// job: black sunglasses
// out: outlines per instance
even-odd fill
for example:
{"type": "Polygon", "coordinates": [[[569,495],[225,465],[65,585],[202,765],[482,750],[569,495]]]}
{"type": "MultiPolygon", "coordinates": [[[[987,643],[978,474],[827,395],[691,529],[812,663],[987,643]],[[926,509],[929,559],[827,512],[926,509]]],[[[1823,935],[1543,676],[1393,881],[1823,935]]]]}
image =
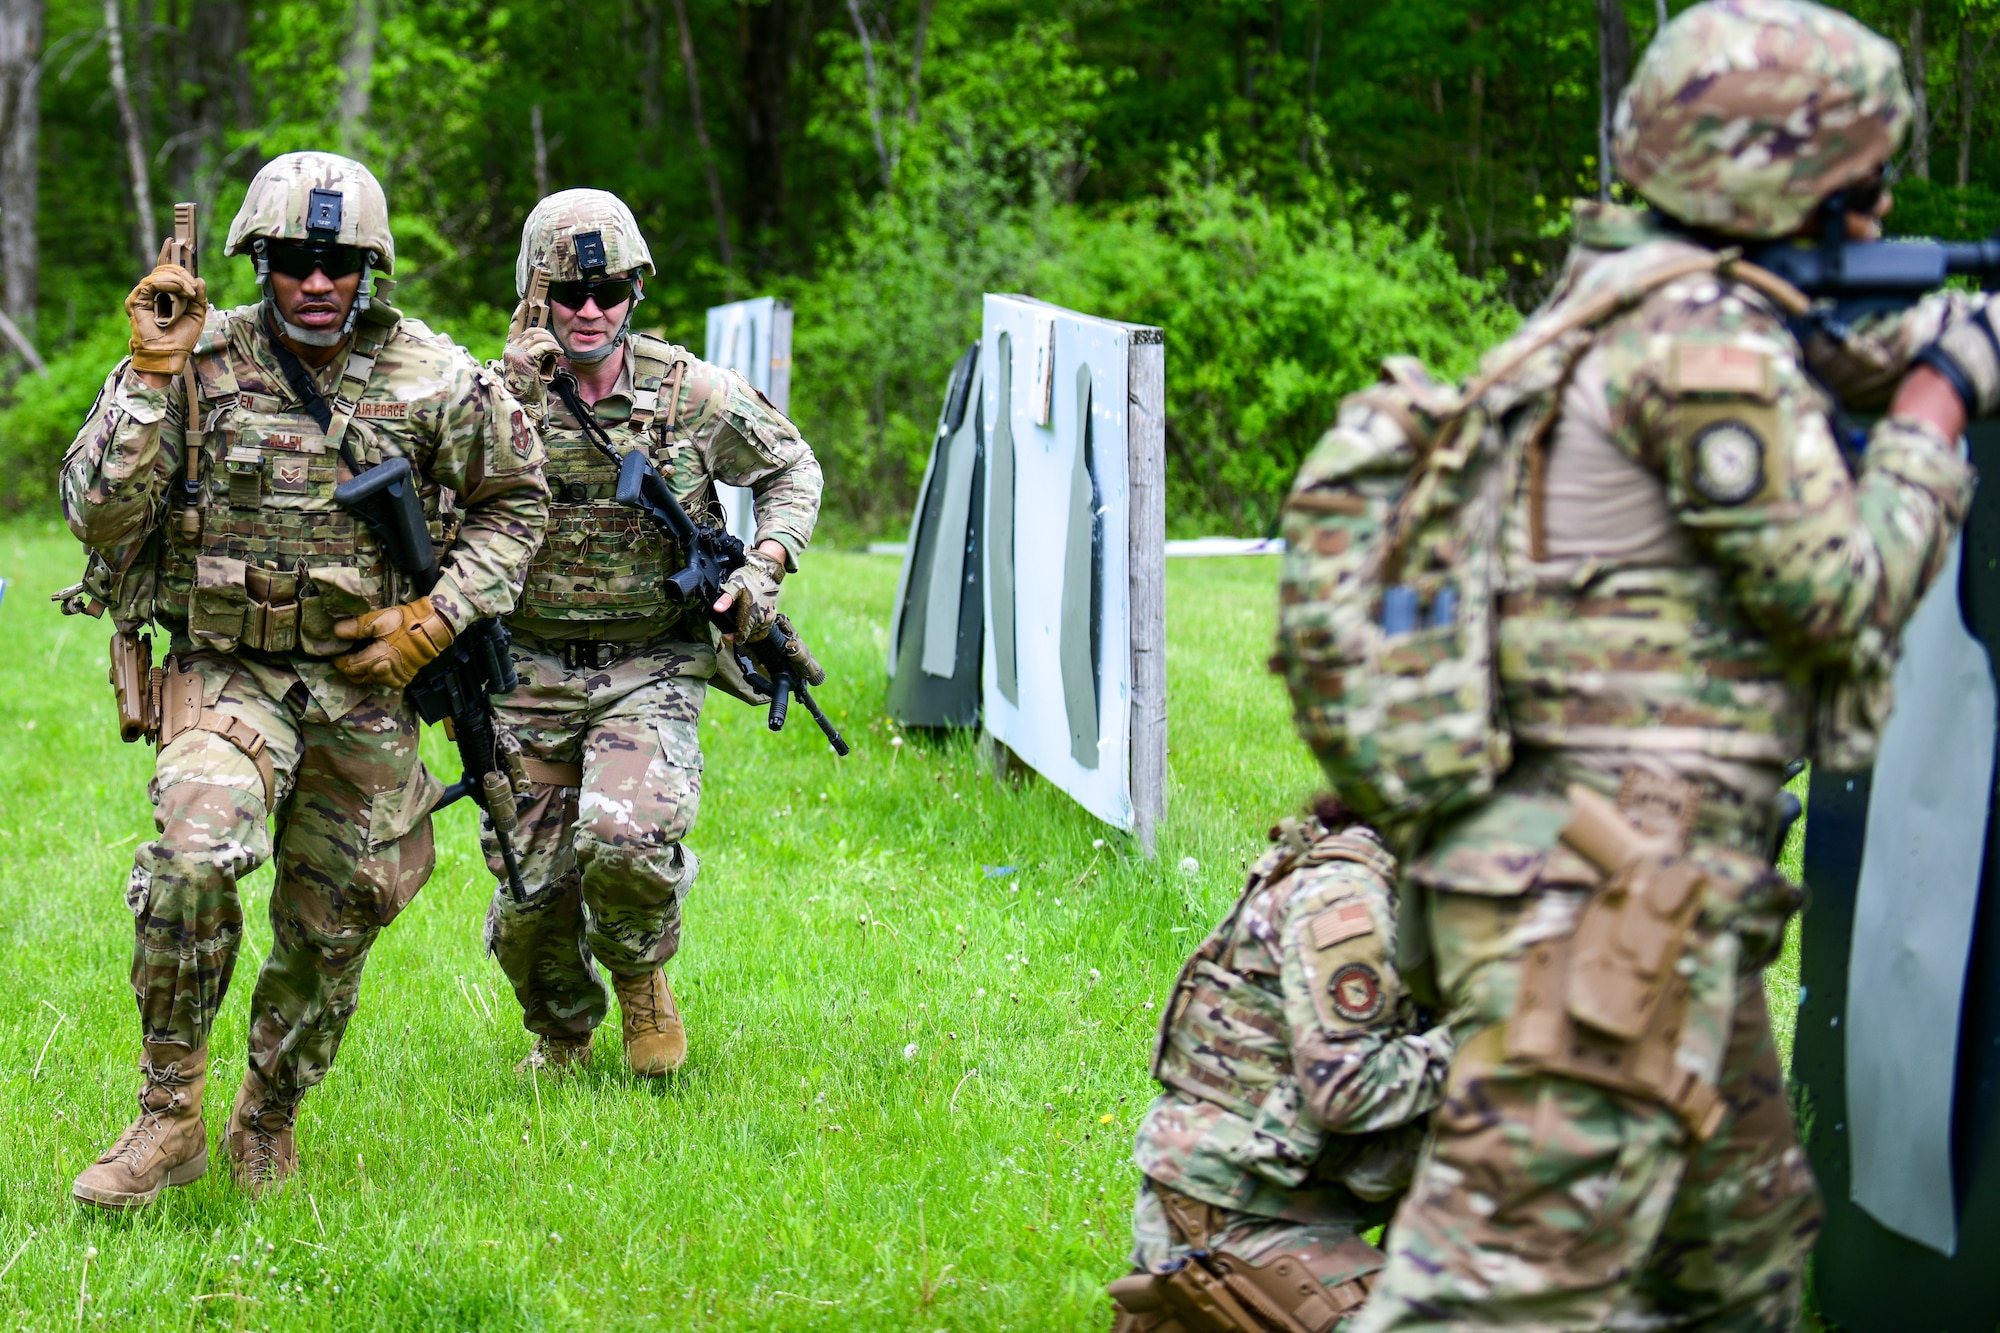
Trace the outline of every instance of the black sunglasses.
{"type": "Polygon", "coordinates": [[[362,249],[352,246],[295,242],[273,242],[267,246],[266,257],[271,270],[303,282],[318,268],[330,279],[338,279],[357,272],[367,263],[367,255],[362,249]]]}
{"type": "Polygon", "coordinates": [[[633,299],[639,285],[632,278],[611,278],[599,280],[583,280],[551,282],[548,288],[549,299],[569,310],[579,310],[593,298],[601,310],[607,310],[633,299]]]}

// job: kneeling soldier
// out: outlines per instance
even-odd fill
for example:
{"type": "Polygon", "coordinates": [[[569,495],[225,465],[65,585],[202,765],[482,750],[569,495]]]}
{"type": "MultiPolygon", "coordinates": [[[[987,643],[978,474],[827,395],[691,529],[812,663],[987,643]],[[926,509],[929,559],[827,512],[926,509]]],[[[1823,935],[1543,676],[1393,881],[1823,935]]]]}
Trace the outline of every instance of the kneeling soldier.
{"type": "MultiPolygon", "coordinates": [[[[615,503],[618,470],[539,377],[558,363],[575,378],[578,396],[620,453],[643,448],[697,522],[720,524],[712,482],[751,487],[759,522],[758,540],[716,609],[734,612],[738,635],[755,639],[770,629],[780,581],[811,537],[822,489],[819,465],[791,423],[740,376],[629,326],[653,262],[631,212],[615,195],[577,188],[544,199],[525,221],[516,285],[524,300],[503,364],[510,384],[535,416],[551,455],[552,521],[510,625],[521,687],[501,702],[499,717],[524,746],[533,793],[522,814],[524,901],[497,891],[488,919],[488,943],[511,981],[537,1043],[525,1062],[556,1070],[585,1061],[608,1006],[597,966],[608,969],[620,1004],[626,1061],[641,1076],[662,1076],[684,1061],[687,1038],[662,966],[678,949],[681,904],[697,875],[698,858],[682,844],[697,814],[702,766],[696,723],[719,660],[707,608],[676,605],[664,581],[687,560],[640,513],[615,503]],[[527,301],[536,269],[547,277],[551,329],[533,328],[527,301]]],[[[501,866],[488,833],[489,865],[501,866]]]]}
{"type": "Polygon", "coordinates": [[[394,254],[383,190],[362,164],[325,153],[288,153],[259,170],[227,237],[227,254],[254,254],[263,302],[211,313],[202,281],[168,256],[129,298],[133,355],[113,371],[62,465],[61,491],[68,524],[91,551],[85,581],[67,595],[65,610],[112,611],[127,671],[119,705],[128,741],[146,733],[160,744],[151,791],[159,837],[139,847],[125,896],[138,920],[132,975],[143,1037],[141,1116],[73,1185],[76,1198],[102,1207],[136,1207],[205,1173],[208,1149],[201,1114],[210,1032],[231,978],[243,929],[237,885],[277,848],[271,947],[254,986],[247,1067],[226,1135],[233,1178],[254,1196],[298,1171],[293,1125],[302,1095],[324,1078],[354,1010],[369,946],[429,878],[434,859],[429,811],[441,788],[418,760],[419,723],[402,688],[476,619],[507,612],[547,513],[539,446],[518,404],[460,348],[385,305],[394,254]],[[440,582],[424,597],[334,496],[338,483],[398,455],[409,459],[442,561],[440,582]],[[136,630],[152,623],[171,638],[164,669],[150,670],[136,630]]]}
{"type": "Polygon", "coordinates": [[[1152,1071],[1165,1088],[1138,1130],[1134,1157],[1144,1176],[1135,1210],[1134,1274],[1112,1284],[1119,1333],[1326,1333],[1356,1312],[1385,1257],[1359,1234],[1386,1219],[1410,1177],[1427,1115],[1441,1097],[1451,1046],[1448,1029],[1426,1026],[1395,972],[1395,861],[1370,831],[1343,818],[1337,804],[1323,798],[1317,816],[1280,825],[1277,846],[1255,865],[1234,908],[1186,964],[1163,1015],[1152,1071]]]}

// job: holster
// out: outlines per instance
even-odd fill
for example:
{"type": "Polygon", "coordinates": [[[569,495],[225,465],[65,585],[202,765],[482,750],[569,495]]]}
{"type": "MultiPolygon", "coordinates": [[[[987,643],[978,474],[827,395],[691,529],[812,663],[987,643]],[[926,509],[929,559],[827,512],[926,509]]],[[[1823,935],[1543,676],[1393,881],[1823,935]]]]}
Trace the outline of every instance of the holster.
{"type": "MultiPolygon", "coordinates": [[[[1113,1284],[1113,1295],[1122,1308],[1138,1315],[1162,1308],[1191,1333],[1327,1333],[1360,1308],[1386,1256],[1357,1237],[1351,1237],[1329,1250],[1310,1245],[1305,1251],[1284,1251],[1260,1264],[1202,1247],[1153,1271],[1150,1293],[1132,1277],[1113,1284]]],[[[1176,1231],[1186,1240],[1206,1241],[1200,1219],[1188,1215],[1192,1201],[1171,1191],[1161,1191],[1161,1203],[1176,1231]]]]}
{"type": "Polygon", "coordinates": [[[157,737],[160,724],[160,695],[165,673],[152,665],[152,642],[150,636],[143,636],[136,629],[114,631],[109,650],[109,679],[114,691],[121,738],[128,743],[157,737]]]}
{"type": "Polygon", "coordinates": [[[254,764],[262,780],[265,808],[269,812],[275,801],[276,776],[265,737],[243,719],[204,708],[202,678],[198,672],[186,668],[172,655],[155,674],[160,676],[157,741],[161,750],[186,731],[200,730],[215,734],[242,752],[254,764]]]}
{"type": "Polygon", "coordinates": [[[1699,1141],[1712,1136],[1726,1108],[1714,1089],[1675,1060],[1688,1000],[1688,985],[1677,969],[1700,906],[1705,879],[1701,870],[1678,858],[1674,840],[1642,833],[1609,800],[1579,785],[1568,792],[1575,813],[1562,835],[1565,844],[1604,874],[1604,881],[1585,905],[1573,934],[1535,943],[1524,962],[1515,1011],[1507,1027],[1506,1056],[1515,1062],[1664,1104],[1676,1113],[1699,1141]]]}

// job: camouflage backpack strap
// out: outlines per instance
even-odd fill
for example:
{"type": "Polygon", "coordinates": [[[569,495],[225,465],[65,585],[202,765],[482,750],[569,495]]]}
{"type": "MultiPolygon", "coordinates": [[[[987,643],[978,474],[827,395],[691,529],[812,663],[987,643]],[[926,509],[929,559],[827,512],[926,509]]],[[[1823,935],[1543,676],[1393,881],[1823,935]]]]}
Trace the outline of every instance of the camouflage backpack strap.
{"type": "Polygon", "coordinates": [[[630,339],[633,355],[633,400],[632,419],[644,430],[661,414],[662,394],[669,399],[667,411],[663,419],[671,423],[671,400],[677,393],[680,377],[684,372],[684,362],[675,357],[672,345],[646,334],[635,334],[630,339]]]}
{"type": "Polygon", "coordinates": [[[1308,853],[1309,843],[1299,832],[1297,822],[1287,819],[1273,831],[1280,843],[1253,865],[1243,889],[1229,911],[1184,963],[1162,1012],[1150,1065],[1151,1077],[1164,1083],[1162,1071],[1172,1033],[1195,992],[1198,969],[1203,963],[1216,964],[1226,953],[1237,922],[1250,899],[1260,890],[1292,871],[1308,853]]]}
{"type": "Polygon", "coordinates": [[[354,342],[348,355],[331,407],[331,417],[325,433],[327,450],[338,453],[341,449],[346,431],[374,373],[377,358],[400,324],[400,313],[383,303],[392,284],[387,278],[376,278],[374,284],[375,291],[369,307],[357,320],[354,342]]]}

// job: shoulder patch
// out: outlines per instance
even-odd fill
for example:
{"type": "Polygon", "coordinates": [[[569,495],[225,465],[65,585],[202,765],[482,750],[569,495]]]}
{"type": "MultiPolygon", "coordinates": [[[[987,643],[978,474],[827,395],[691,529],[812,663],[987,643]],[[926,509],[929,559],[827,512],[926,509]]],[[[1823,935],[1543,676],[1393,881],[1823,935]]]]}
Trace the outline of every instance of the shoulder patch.
{"type": "Polygon", "coordinates": [[[1350,900],[1316,914],[1309,923],[1309,933],[1313,946],[1318,949],[1325,949],[1344,941],[1371,933],[1375,930],[1375,922],[1365,903],[1357,900],[1350,900]]]}
{"type": "Polygon", "coordinates": [[[1766,478],[1766,441],[1748,421],[1726,417],[1704,426],[1691,440],[1692,470],[1690,485],[1705,499],[1717,505],[1734,506],[1746,503],[1764,490],[1766,478]]]}
{"type": "Polygon", "coordinates": [[[1742,395],[1768,400],[1775,394],[1775,369],[1770,354],[1753,348],[1723,343],[1680,341],[1673,345],[1669,360],[1668,388],[1677,393],[1708,393],[1742,395]]]}
{"type": "Polygon", "coordinates": [[[1353,1023],[1367,1023],[1380,1016],[1386,1005],[1387,996],[1380,975],[1373,966],[1360,962],[1350,962],[1336,970],[1328,983],[1329,995],[1335,1012],[1340,1018],[1353,1023]]]}

